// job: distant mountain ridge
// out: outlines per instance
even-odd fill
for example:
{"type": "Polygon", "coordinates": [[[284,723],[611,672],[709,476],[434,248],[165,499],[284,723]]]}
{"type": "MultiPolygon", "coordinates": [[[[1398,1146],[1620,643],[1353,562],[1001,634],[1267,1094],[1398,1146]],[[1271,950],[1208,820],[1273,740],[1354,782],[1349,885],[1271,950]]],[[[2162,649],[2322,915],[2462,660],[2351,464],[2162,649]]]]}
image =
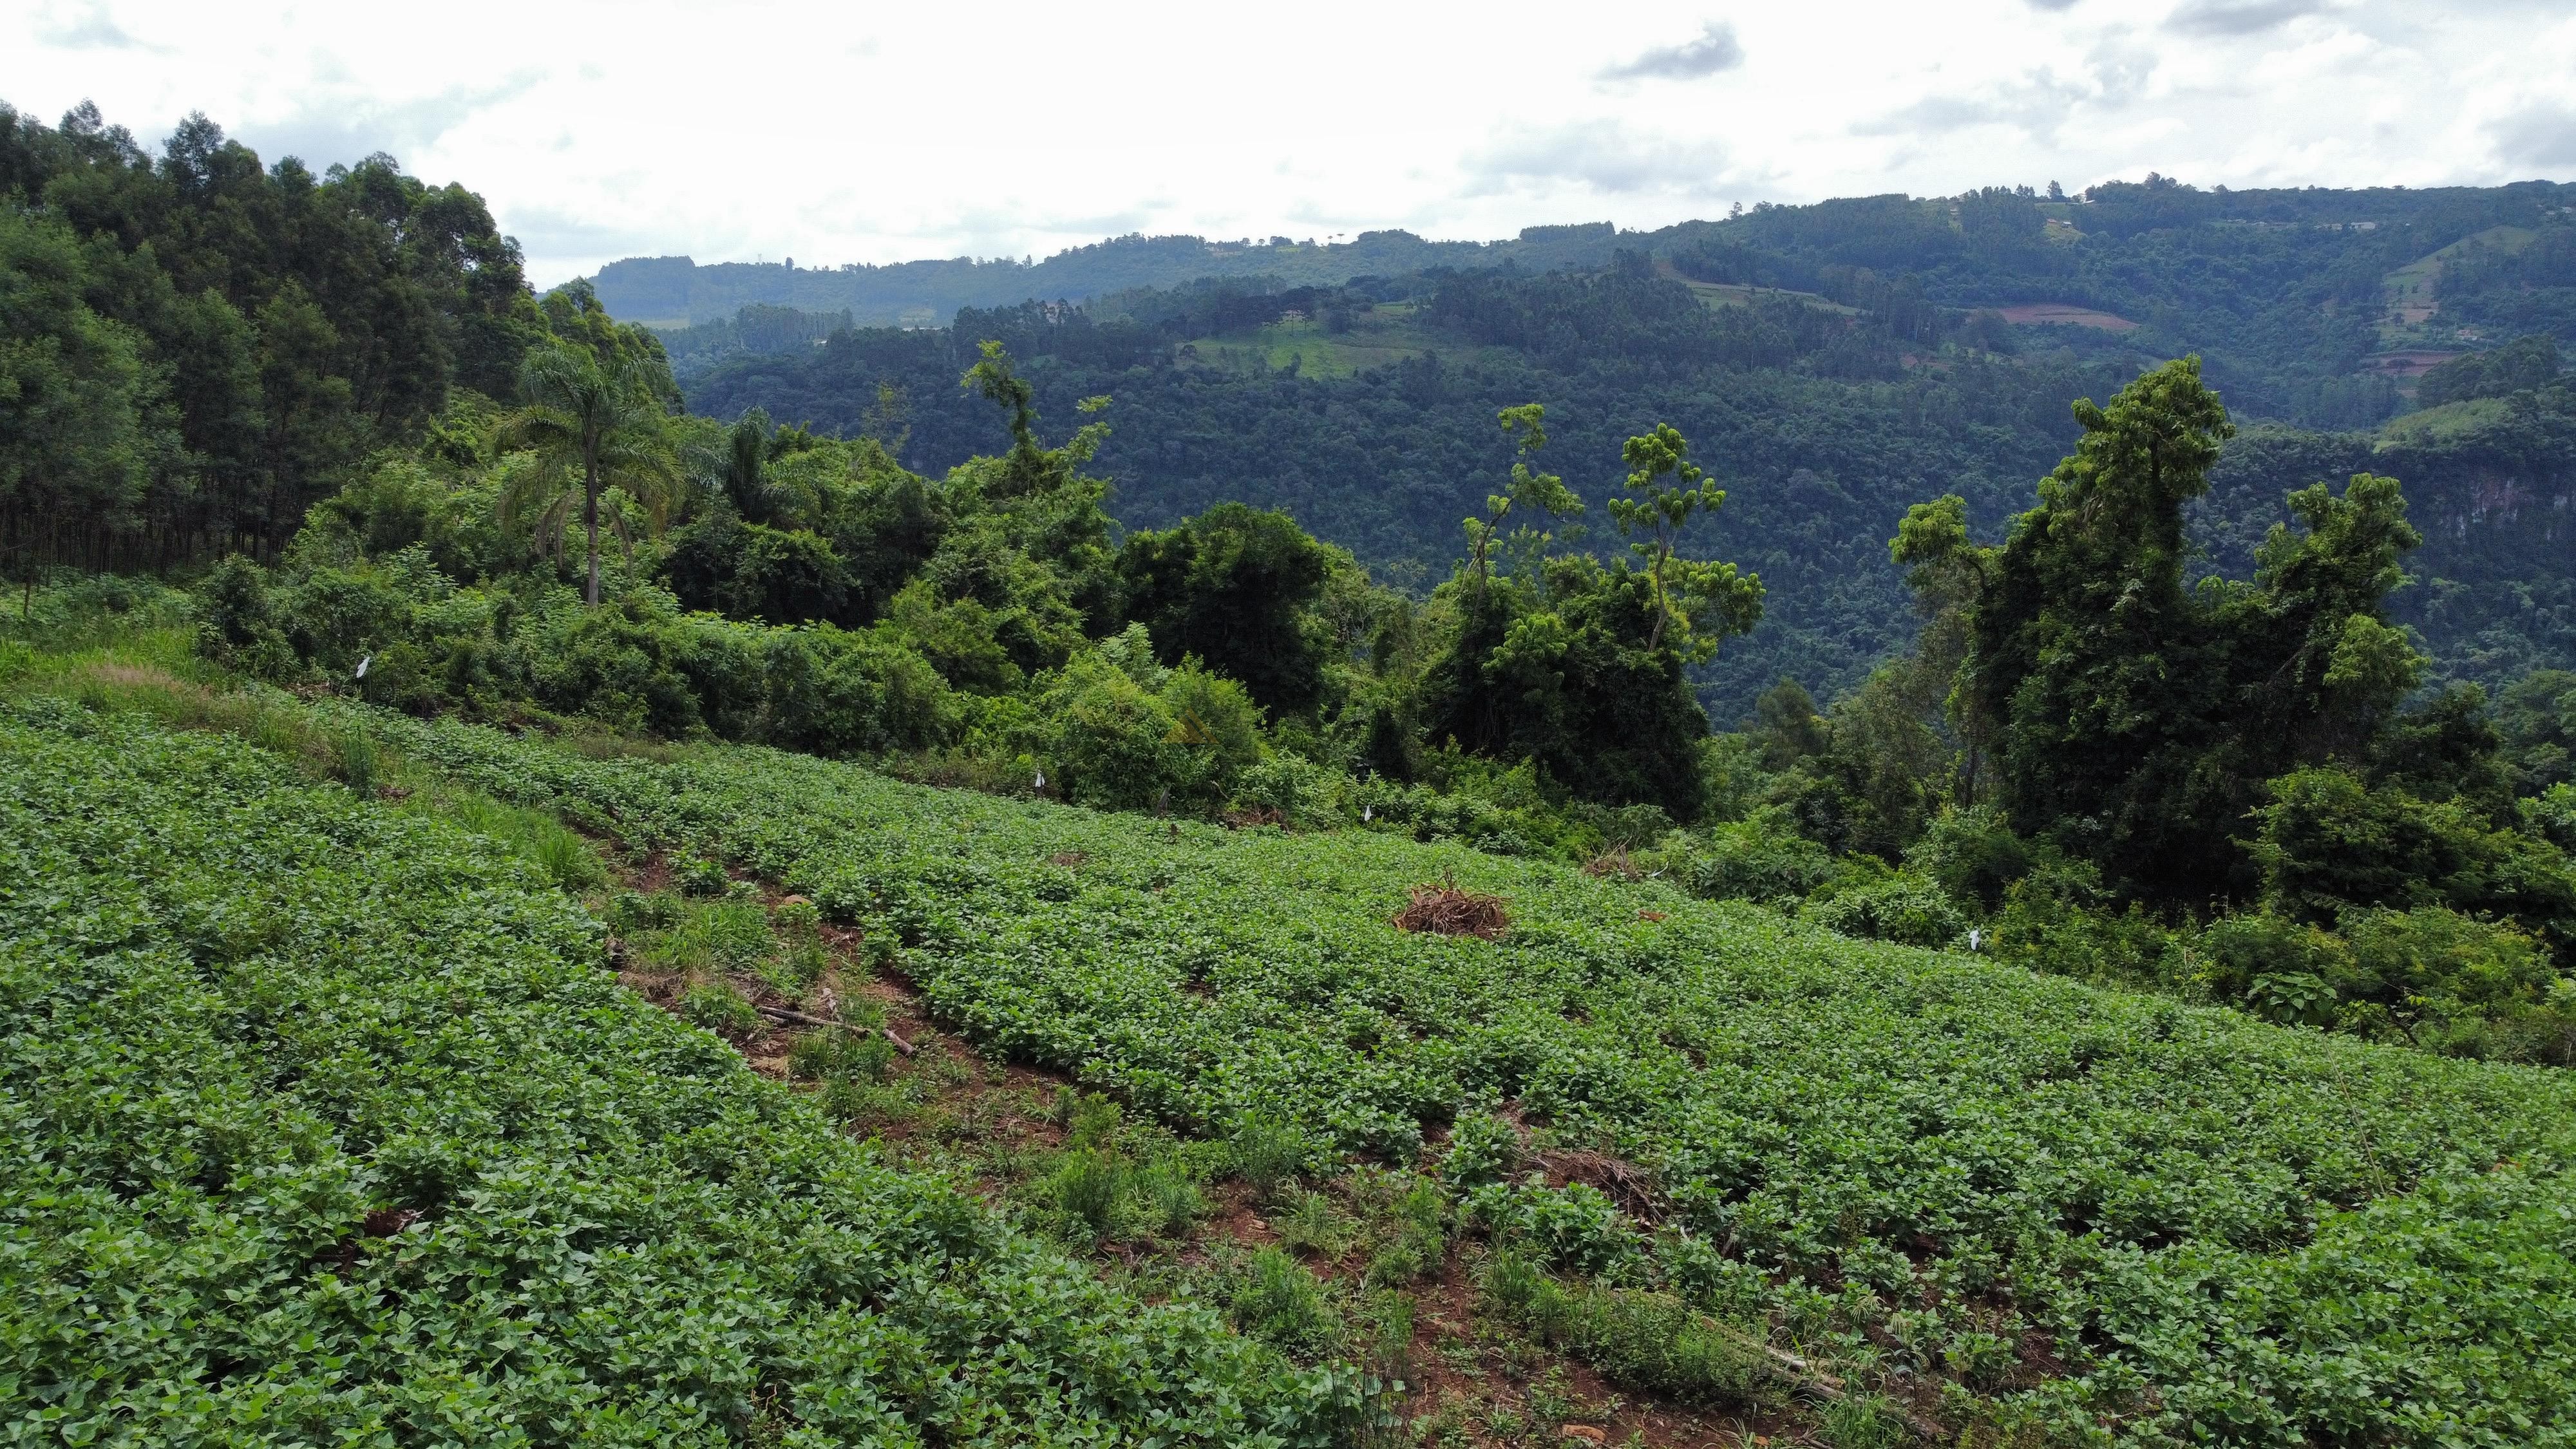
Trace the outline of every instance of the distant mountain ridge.
{"type": "Polygon", "coordinates": [[[630,258],[604,266],[592,281],[603,303],[619,318],[670,327],[730,318],[745,305],[788,306],[811,312],[849,312],[859,326],[945,326],[959,307],[996,307],[1032,298],[1077,301],[1139,287],[1160,287],[1204,277],[1266,277],[1291,285],[1337,285],[1365,275],[1411,273],[1435,267],[1494,267],[1509,262],[1533,270],[1604,265],[1622,244],[1646,246],[1670,233],[1621,233],[1609,222],[1524,228],[1517,238],[1489,243],[1427,240],[1403,230],[1367,231],[1351,242],[1320,244],[1277,236],[1266,241],[1217,242],[1194,236],[1124,236],[1074,248],[1037,262],[966,258],[800,269],[791,262],[697,264],[689,257],[630,258]]]}
{"type": "MultiPolygon", "coordinates": [[[[1669,255],[1706,244],[1782,245],[1847,263],[1893,271],[1938,269],[1945,251],[1978,245],[1993,219],[2026,209],[2045,218],[2052,242],[2098,234],[2119,237],[2208,223],[2372,229],[2393,224],[2462,236],[2502,223],[2531,223],[2568,214],[2566,188],[2544,180],[2497,187],[2203,190],[2151,174],[2144,183],[2107,182],[2076,197],[2040,196],[2026,188],[1987,188],[1952,198],[1887,195],[1758,208],[1723,220],[1692,220],[1653,230],[1622,230],[1609,222],[1524,227],[1515,238],[1487,242],[1430,240],[1404,230],[1365,231],[1351,241],[1321,244],[1284,237],[1221,242],[1188,235],[1114,237],[1033,261],[965,257],[812,268],[783,262],[699,264],[687,256],[628,258],[606,265],[590,281],[613,315],[663,328],[728,319],[748,305],[784,306],[817,313],[849,312],[854,326],[944,327],[959,308],[1003,306],[1031,299],[1079,302],[1135,288],[1170,287],[1206,278],[1267,278],[1283,286],[1331,285],[1440,268],[1598,268],[1623,248],[1669,255]]],[[[1933,286],[1952,306],[2051,301],[2054,297],[1977,295],[1989,287],[1933,286]]]]}

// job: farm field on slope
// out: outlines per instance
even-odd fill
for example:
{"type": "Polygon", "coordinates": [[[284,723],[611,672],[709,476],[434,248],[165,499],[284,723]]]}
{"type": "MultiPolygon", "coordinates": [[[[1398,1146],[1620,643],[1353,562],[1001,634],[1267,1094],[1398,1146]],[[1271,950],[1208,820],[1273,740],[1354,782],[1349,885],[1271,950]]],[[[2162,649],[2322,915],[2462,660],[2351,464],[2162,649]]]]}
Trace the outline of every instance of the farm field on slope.
{"type": "MultiPolygon", "coordinates": [[[[693,749],[670,761],[603,760],[474,727],[368,716],[411,759],[647,846],[731,860],[809,895],[828,912],[904,943],[902,970],[967,1035],[1113,1090],[1173,1123],[1217,1135],[1294,1129],[1318,1156],[1360,1150],[1410,1162],[1429,1127],[1492,1106],[1642,1169],[1657,1186],[1659,1227],[1565,1266],[1672,1287],[1702,1306],[1955,1415],[2036,1421],[2058,1433],[2146,1442],[2495,1444],[2576,1442],[2576,1196],[2568,1179],[2576,1078],[2426,1057],[1923,952],[1843,940],[1667,890],[1384,836],[1244,834],[901,785],[855,767],[747,748],[693,749]],[[1502,942],[1406,935],[1388,925],[1409,884],[1453,872],[1459,885],[1507,896],[1516,924],[1502,942]]],[[[1519,1208],[1544,1220],[1572,1199],[1533,1186],[1519,1208]]]]}
{"type": "Polygon", "coordinates": [[[13,1444],[518,1444],[1327,1443],[1349,1429],[1354,1379],[1293,1369],[1196,1310],[1149,1309],[1010,1231],[946,1183],[891,1169],[789,1091],[755,1077],[730,1048],[623,991],[604,968],[598,925],[530,866],[447,824],[362,803],[247,745],[42,701],[0,709],[0,1238],[0,1440],[13,1444]]]}

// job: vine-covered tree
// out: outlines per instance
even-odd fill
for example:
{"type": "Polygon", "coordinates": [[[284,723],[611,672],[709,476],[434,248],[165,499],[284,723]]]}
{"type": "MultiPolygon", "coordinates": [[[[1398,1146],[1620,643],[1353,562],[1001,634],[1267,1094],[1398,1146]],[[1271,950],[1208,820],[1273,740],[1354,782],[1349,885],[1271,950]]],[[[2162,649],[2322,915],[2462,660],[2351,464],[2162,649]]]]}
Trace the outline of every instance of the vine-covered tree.
{"type": "Polygon", "coordinates": [[[2418,543],[2395,480],[2358,474],[2339,497],[2319,483],[2289,498],[2298,529],[2279,524],[2259,550],[2254,580],[2185,586],[2184,507],[2207,490],[2209,471],[2233,425],[2191,357],[2145,372],[2105,406],[2074,405],[2085,434],[1996,548],[1969,545],[1956,498],[1915,507],[1892,548],[1937,611],[1963,609],[1968,635],[1955,702],[1973,740],[1990,744],[1996,796],[2018,830],[2055,840],[2099,864],[2116,884],[2141,896],[2186,903],[2252,895],[2261,882],[2239,840],[2270,779],[2312,764],[2364,757],[2419,679],[2424,661],[2387,616],[2387,597],[2403,580],[2401,557],[2418,543]]]}

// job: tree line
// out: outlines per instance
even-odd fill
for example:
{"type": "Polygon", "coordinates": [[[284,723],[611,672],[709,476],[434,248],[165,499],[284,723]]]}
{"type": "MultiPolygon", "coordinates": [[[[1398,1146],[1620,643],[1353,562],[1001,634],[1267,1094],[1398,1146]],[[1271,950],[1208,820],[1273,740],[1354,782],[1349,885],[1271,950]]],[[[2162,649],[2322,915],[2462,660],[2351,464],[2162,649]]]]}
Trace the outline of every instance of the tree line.
{"type": "Polygon", "coordinates": [[[547,331],[546,315],[526,286],[516,245],[499,235],[480,198],[460,186],[429,187],[381,155],[317,174],[292,156],[269,167],[200,114],[183,122],[156,156],[86,103],[50,127],[0,104],[0,337],[8,407],[0,419],[0,542],[13,566],[163,567],[235,550],[270,556],[369,451],[416,438],[459,388],[506,395],[525,350],[547,331]]]}

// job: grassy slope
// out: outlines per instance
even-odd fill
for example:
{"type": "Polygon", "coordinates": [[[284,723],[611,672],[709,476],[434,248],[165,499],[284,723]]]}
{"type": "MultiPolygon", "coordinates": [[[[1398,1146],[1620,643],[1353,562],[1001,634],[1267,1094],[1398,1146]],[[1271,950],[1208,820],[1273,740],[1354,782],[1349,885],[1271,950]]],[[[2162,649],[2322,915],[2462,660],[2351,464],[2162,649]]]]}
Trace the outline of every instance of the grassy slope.
{"type": "MultiPolygon", "coordinates": [[[[1204,1310],[1144,1309],[1062,1258],[1011,1234],[946,1184],[892,1169],[710,1037],[648,1007],[601,970],[598,927],[530,865],[445,822],[363,803],[251,745],[39,700],[0,716],[0,1138],[0,1436],[13,1443],[1026,1443],[1165,1433],[1168,1442],[1322,1441],[1337,1391],[1223,1332],[1204,1310]]],[[[310,734],[295,707],[276,700],[224,719],[289,751],[310,734]]]]}
{"type": "Polygon", "coordinates": [[[2517,226],[2496,226],[2457,241],[2384,274],[2382,294],[2388,310],[2380,325],[2380,343],[2384,350],[2410,345],[2429,346],[2457,345],[2455,330],[2440,323],[2434,294],[2445,261],[2476,243],[2507,252],[2518,252],[2533,241],[2537,233],[2517,226]]]}
{"type": "Polygon", "coordinates": [[[2576,1292],[2568,1265],[2572,1084],[2563,1076],[2445,1061],[1918,952],[1845,941],[1670,892],[1385,837],[1246,835],[905,787],[852,767],[746,749],[699,750],[671,763],[593,760],[465,727],[384,721],[402,749],[506,798],[563,809],[639,843],[732,858],[907,946],[902,964],[943,1017],[980,1040],[1104,1085],[1185,1128],[1221,1134],[1275,1118],[1316,1145],[1410,1159],[1424,1128],[1475,1102],[1502,1103],[1652,1175],[1667,1229],[1658,1260],[1703,1301],[1773,1335],[1859,1363],[1925,1408],[1942,1403],[1942,1380],[1978,1376],[2003,1402],[1956,1413],[2119,1425],[2129,1435],[2283,1444],[2342,1437],[2428,1443],[2565,1442],[2576,1428],[2576,1292]],[[1445,874],[1511,898],[1518,925],[1503,944],[1404,936],[1385,924],[1408,883],[1445,874]]]}

